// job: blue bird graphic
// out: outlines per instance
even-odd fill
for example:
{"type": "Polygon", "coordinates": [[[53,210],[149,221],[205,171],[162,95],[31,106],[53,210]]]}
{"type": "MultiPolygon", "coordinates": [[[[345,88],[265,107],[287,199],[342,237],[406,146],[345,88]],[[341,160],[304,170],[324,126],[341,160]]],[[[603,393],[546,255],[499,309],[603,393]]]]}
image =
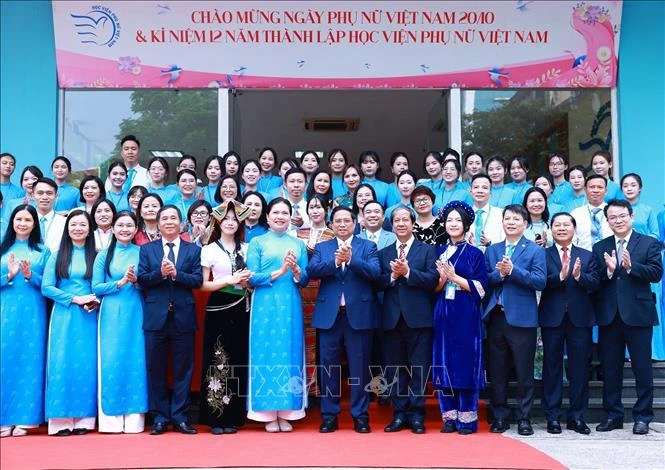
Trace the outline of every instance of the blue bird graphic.
{"type": "Polygon", "coordinates": [[[297,64],[299,68],[301,68],[305,65],[306,61],[304,60],[299,60],[301,61],[297,61],[296,64],[297,64]]]}
{"type": "Polygon", "coordinates": [[[158,15],[166,14],[167,13],[171,11],[170,6],[169,6],[166,4],[157,4],[158,11],[158,15]]]}
{"type": "Polygon", "coordinates": [[[499,67],[494,67],[494,68],[488,71],[490,78],[490,80],[498,86],[503,86],[503,85],[500,79],[502,78],[506,79],[510,76],[508,72],[502,72],[499,67]]]}
{"type": "Polygon", "coordinates": [[[81,38],[81,43],[85,44],[108,45],[114,38],[117,31],[117,24],[111,15],[103,11],[97,10],[93,10],[84,15],[69,14],[77,22],[73,25],[77,30],[77,35],[81,38]]]}
{"type": "Polygon", "coordinates": [[[167,86],[171,86],[174,82],[180,78],[180,75],[183,69],[176,65],[171,65],[169,69],[163,70],[161,70],[161,75],[169,75],[169,79],[167,83],[167,86]]]}
{"type": "Polygon", "coordinates": [[[244,75],[244,74],[248,67],[240,66],[240,68],[236,69],[234,69],[234,73],[235,72],[241,76],[244,75]]]}
{"type": "Polygon", "coordinates": [[[420,68],[423,73],[427,72],[427,71],[430,67],[425,64],[421,64],[420,67],[420,68]]]}
{"type": "Polygon", "coordinates": [[[517,0],[516,5],[516,9],[522,12],[526,11],[527,9],[526,7],[531,3],[533,3],[533,0],[517,0]]]}

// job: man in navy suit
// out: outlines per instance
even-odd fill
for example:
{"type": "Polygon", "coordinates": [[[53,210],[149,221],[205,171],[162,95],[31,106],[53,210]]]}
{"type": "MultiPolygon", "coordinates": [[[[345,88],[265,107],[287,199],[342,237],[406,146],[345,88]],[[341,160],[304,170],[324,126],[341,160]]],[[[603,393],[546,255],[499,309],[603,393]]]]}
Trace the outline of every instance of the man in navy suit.
{"type": "Polygon", "coordinates": [[[653,419],[653,375],[651,362],[653,326],[658,324],[656,305],[650,287],[650,283],[659,281],[664,273],[658,241],[654,238],[640,234],[632,229],[633,209],[629,202],[615,199],[609,201],[604,210],[606,218],[614,235],[601,240],[593,246],[593,255],[599,267],[600,290],[597,297],[597,317],[599,328],[599,349],[604,376],[603,397],[603,407],[608,414],[607,419],[595,428],[599,433],[623,428],[624,407],[621,400],[625,351],[627,346],[636,383],[637,400],[632,410],[634,424],[632,433],[641,435],[649,433],[649,424],[653,419]]]}
{"type": "Polygon", "coordinates": [[[194,336],[197,325],[192,289],[202,285],[202,273],[200,261],[200,247],[179,238],[182,216],[176,206],[164,205],[158,213],[158,225],[162,238],[141,246],[137,278],[140,285],[145,291],[145,299],[143,327],[145,335],[149,396],[149,406],[154,419],[151,434],[156,435],[165,433],[169,421],[173,422],[175,430],[187,434],[196,434],[196,430],[188,424],[190,386],[192,378],[194,357],[194,336]],[[170,341],[172,345],[173,367],[173,394],[169,401],[167,385],[167,369],[170,341]]]}
{"type": "Polygon", "coordinates": [[[340,398],[341,366],[344,350],[348,359],[351,396],[351,410],[355,432],[370,433],[368,410],[369,396],[366,388],[370,380],[369,367],[373,330],[380,326],[375,295],[372,290],[372,283],[380,274],[379,262],[375,243],[352,236],[355,225],[355,214],[346,206],[339,206],[332,210],[331,218],[335,239],[318,243],[307,268],[310,279],[320,279],[321,283],[311,325],[319,330],[320,361],[323,368],[321,375],[321,387],[323,395],[320,402],[322,417],[320,433],[334,432],[338,426],[337,417],[340,411],[340,398]]]}
{"type": "Polygon", "coordinates": [[[594,306],[591,294],[598,288],[597,266],[591,252],[571,244],[575,235],[576,221],[569,213],[557,213],[552,219],[552,235],[555,243],[546,250],[547,272],[547,286],[542,292],[539,308],[539,318],[544,351],[543,362],[543,407],[547,422],[547,433],[558,434],[562,432],[560,423],[562,396],[564,344],[568,355],[568,378],[570,385],[570,403],[567,413],[567,428],[582,434],[589,434],[590,430],[584,420],[584,413],[588,405],[588,397],[589,363],[592,351],[592,328],[595,323],[594,306]]]}
{"type": "Polygon", "coordinates": [[[507,205],[503,212],[503,227],[506,237],[505,241],[490,245],[485,252],[489,277],[489,289],[483,318],[487,323],[489,358],[488,368],[491,382],[491,405],[494,417],[490,432],[501,433],[509,428],[510,411],[507,404],[507,396],[511,355],[517,378],[518,430],[519,435],[532,435],[533,431],[530,421],[530,412],[533,400],[534,386],[534,363],[538,322],[538,311],[536,291],[544,289],[546,282],[546,271],[545,250],[522,236],[529,220],[528,212],[521,204],[507,205]]]}
{"type": "Polygon", "coordinates": [[[413,236],[413,226],[417,216],[408,206],[399,206],[391,213],[391,224],[398,240],[380,251],[381,275],[378,285],[384,290],[383,311],[384,347],[386,370],[386,378],[391,384],[390,394],[393,407],[393,420],[385,427],[384,432],[397,432],[410,425],[412,432],[419,434],[425,433],[425,389],[432,357],[433,313],[433,293],[439,278],[435,263],[436,255],[435,247],[416,240],[413,236]]]}

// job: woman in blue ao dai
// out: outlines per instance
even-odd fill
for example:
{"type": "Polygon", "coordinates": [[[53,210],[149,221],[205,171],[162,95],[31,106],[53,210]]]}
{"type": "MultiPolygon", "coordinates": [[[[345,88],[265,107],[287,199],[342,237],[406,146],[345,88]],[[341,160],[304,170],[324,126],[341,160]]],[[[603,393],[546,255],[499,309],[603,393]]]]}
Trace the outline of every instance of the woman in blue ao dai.
{"type": "Polygon", "coordinates": [[[144,414],[148,409],[148,400],[144,333],[142,327],[143,317],[141,292],[136,285],[136,270],[139,260],[139,247],[131,242],[137,230],[137,218],[132,212],[122,211],[116,214],[113,220],[113,236],[108,248],[97,255],[94,266],[92,281],[93,293],[101,300],[98,328],[98,379],[99,397],[98,408],[99,432],[118,433],[141,433],[144,429],[144,414]]]}
{"type": "Polygon", "coordinates": [[[40,229],[36,210],[28,205],[19,205],[9,217],[7,235],[0,247],[0,362],[2,369],[0,376],[0,437],[25,435],[28,428],[36,427],[44,421],[44,379],[46,352],[46,339],[47,319],[45,301],[40,291],[43,270],[50,253],[40,242],[40,229]]]}
{"type": "Polygon", "coordinates": [[[305,269],[308,261],[307,252],[304,242],[288,234],[291,214],[290,202],[282,198],[276,198],[268,205],[268,219],[270,230],[265,234],[252,239],[248,247],[247,267],[253,274],[249,282],[255,289],[253,296],[250,317],[249,364],[250,368],[248,388],[248,419],[265,422],[267,432],[292,431],[289,421],[303,418],[305,414],[307,387],[305,380],[304,340],[302,303],[299,288],[307,285],[308,281],[305,269]]]}
{"type": "Polygon", "coordinates": [[[97,316],[99,303],[92,291],[91,281],[95,256],[95,249],[90,217],[85,210],[76,209],[69,214],[66,221],[66,231],[63,235],[58,252],[50,256],[44,271],[42,285],[42,294],[54,301],[49,331],[46,382],[45,416],[48,421],[48,431],[50,435],[64,436],[86,433],[94,428],[97,411],[97,316]]]}
{"type": "Polygon", "coordinates": [[[478,430],[478,391],[485,386],[482,356],[482,333],[481,329],[482,301],[488,281],[484,255],[479,249],[465,242],[465,235],[474,220],[473,208],[460,201],[454,201],[444,207],[443,216],[446,231],[451,243],[438,249],[437,269],[440,277],[436,290],[439,294],[434,309],[434,330],[432,382],[437,391],[443,423],[441,432],[450,433],[457,430],[460,434],[470,434],[478,430]]]}

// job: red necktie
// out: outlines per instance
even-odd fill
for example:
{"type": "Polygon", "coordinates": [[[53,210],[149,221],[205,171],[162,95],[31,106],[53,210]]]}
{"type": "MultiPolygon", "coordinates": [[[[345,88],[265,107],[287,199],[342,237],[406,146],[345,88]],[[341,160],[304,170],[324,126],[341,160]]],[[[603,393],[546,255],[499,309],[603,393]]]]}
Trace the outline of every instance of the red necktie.
{"type": "Polygon", "coordinates": [[[399,247],[399,258],[404,258],[405,256],[405,249],[407,245],[403,243],[399,247]]]}
{"type": "Polygon", "coordinates": [[[567,247],[562,247],[562,261],[565,265],[566,262],[569,262],[569,257],[568,252],[569,248],[567,247]]]}

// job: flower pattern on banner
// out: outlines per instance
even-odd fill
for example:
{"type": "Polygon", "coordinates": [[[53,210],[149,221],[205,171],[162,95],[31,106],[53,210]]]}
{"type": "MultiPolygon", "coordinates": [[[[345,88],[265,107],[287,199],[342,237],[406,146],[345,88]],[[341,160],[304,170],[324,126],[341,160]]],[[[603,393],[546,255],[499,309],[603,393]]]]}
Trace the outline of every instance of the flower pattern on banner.
{"type": "Polygon", "coordinates": [[[141,73],[141,69],[140,65],[141,61],[138,57],[132,56],[124,56],[118,58],[118,70],[122,73],[130,73],[134,75],[138,75],[141,73]]]}

